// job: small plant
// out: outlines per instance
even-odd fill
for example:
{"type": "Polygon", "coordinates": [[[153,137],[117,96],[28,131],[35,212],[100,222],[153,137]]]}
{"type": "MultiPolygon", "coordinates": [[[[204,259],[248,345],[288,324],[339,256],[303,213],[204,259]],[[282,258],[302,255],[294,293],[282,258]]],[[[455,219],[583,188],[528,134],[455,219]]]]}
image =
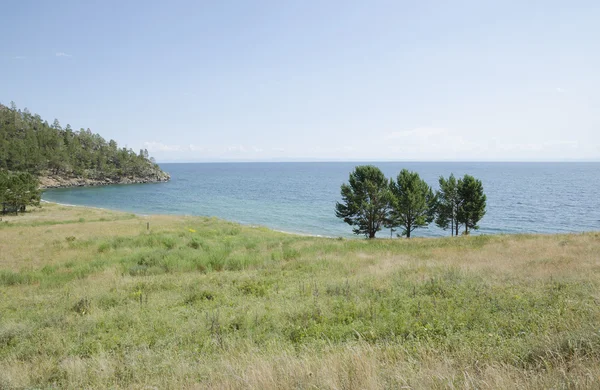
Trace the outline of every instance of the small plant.
{"type": "Polygon", "coordinates": [[[191,305],[197,302],[206,300],[211,302],[214,298],[214,294],[212,292],[208,291],[193,291],[187,295],[184,300],[185,305],[191,305]]]}
{"type": "Polygon", "coordinates": [[[300,253],[297,249],[286,246],[284,246],[282,255],[284,260],[292,260],[297,258],[300,257],[300,253]]]}
{"type": "Polygon", "coordinates": [[[266,295],[270,287],[265,281],[244,280],[238,288],[244,295],[253,295],[258,297],[262,297],[266,295]]]}
{"type": "Polygon", "coordinates": [[[206,313],[206,317],[208,324],[209,332],[220,347],[223,347],[223,341],[222,328],[220,322],[220,317],[218,309],[216,312],[206,313]]]}
{"type": "Polygon", "coordinates": [[[55,273],[58,267],[59,266],[53,265],[45,265],[41,270],[44,275],[51,275],[55,273]]]}
{"type": "Polygon", "coordinates": [[[147,275],[148,273],[148,268],[150,267],[143,265],[135,265],[131,267],[130,267],[127,272],[128,272],[130,276],[140,276],[147,275]]]}
{"type": "Polygon", "coordinates": [[[162,240],[162,244],[164,245],[166,249],[174,249],[176,245],[176,242],[173,238],[169,237],[164,237],[162,240]]]}
{"type": "Polygon", "coordinates": [[[9,286],[32,283],[36,280],[30,275],[26,273],[18,272],[14,272],[7,270],[0,270],[0,285],[9,286]]]}
{"type": "Polygon", "coordinates": [[[208,259],[208,264],[213,271],[221,271],[224,269],[226,261],[231,251],[227,248],[218,248],[211,252],[208,259]]]}
{"type": "Polygon", "coordinates": [[[145,302],[147,305],[148,299],[148,295],[144,290],[142,287],[140,287],[132,293],[132,297],[137,301],[139,302],[140,306],[142,306],[145,302]]]}
{"type": "Polygon", "coordinates": [[[73,307],[73,311],[74,311],[78,314],[82,315],[89,314],[91,305],[89,300],[86,298],[81,298],[73,307]]]}
{"type": "Polygon", "coordinates": [[[160,253],[154,252],[150,252],[152,253],[144,253],[140,255],[136,261],[137,265],[150,267],[148,266],[153,266],[157,265],[162,257],[160,253]]]}
{"type": "Polygon", "coordinates": [[[102,242],[98,247],[97,251],[100,253],[104,253],[109,251],[111,247],[112,246],[108,243],[106,242],[102,242]]]}
{"type": "Polygon", "coordinates": [[[188,246],[193,249],[199,249],[201,246],[200,242],[199,242],[195,239],[194,239],[188,243],[188,246]]]}
{"type": "Polygon", "coordinates": [[[225,231],[226,234],[232,236],[234,236],[240,234],[241,230],[242,229],[238,226],[233,226],[231,227],[225,231]]]}
{"type": "Polygon", "coordinates": [[[72,236],[69,236],[65,237],[65,240],[68,242],[74,242],[76,239],[76,237],[72,236]]]}

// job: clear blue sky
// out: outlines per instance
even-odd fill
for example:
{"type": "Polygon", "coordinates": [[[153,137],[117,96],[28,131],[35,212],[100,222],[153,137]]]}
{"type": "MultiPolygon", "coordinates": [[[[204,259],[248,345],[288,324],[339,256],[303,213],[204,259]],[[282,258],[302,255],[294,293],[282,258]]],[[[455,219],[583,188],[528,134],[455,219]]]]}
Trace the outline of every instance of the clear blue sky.
{"type": "Polygon", "coordinates": [[[51,122],[55,117],[76,129],[84,127],[136,150],[146,146],[158,161],[300,160],[600,160],[600,1],[282,1],[139,1],[22,0],[3,2],[0,29],[0,102],[28,108],[51,122]]]}

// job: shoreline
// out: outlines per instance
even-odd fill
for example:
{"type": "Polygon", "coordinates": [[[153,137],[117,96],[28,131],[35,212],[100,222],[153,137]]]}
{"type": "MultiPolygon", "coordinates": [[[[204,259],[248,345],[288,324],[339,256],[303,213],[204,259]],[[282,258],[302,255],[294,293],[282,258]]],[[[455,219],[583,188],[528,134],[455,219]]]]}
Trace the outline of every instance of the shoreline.
{"type": "MultiPolygon", "coordinates": [[[[264,228],[274,232],[276,232],[294,236],[336,239],[338,237],[288,231],[276,229],[267,226],[254,224],[246,223],[224,219],[216,216],[181,214],[162,214],[158,213],[150,214],[145,214],[116,209],[106,208],[94,206],[80,205],[63,203],[41,199],[40,203],[52,204],[67,207],[80,208],[123,213],[136,215],[136,216],[148,218],[154,216],[186,217],[195,217],[216,218],[221,221],[228,222],[251,228],[264,228]]],[[[351,238],[344,237],[344,239],[352,239],[355,237],[349,237],[351,238]]]]}
{"type": "Polygon", "coordinates": [[[150,178],[136,177],[126,177],[115,179],[108,178],[102,179],[88,179],[81,177],[73,177],[69,178],[61,177],[44,176],[39,178],[39,187],[41,190],[52,189],[72,188],[91,187],[95,187],[115,185],[140,184],[150,184],[165,183],[170,181],[170,175],[166,174],[163,176],[158,176],[150,178]]]}
{"type": "MultiPolygon", "coordinates": [[[[215,218],[221,221],[228,222],[251,228],[264,228],[274,232],[295,236],[334,239],[342,238],[345,240],[361,240],[365,237],[356,235],[348,236],[332,236],[291,231],[258,224],[250,223],[227,219],[218,216],[210,215],[183,214],[175,213],[143,213],[132,211],[103,207],[84,205],[71,204],[41,199],[40,203],[54,204],[67,207],[84,208],[106,211],[124,213],[146,218],[154,216],[187,217],[194,217],[215,218]]],[[[516,236],[523,235],[544,236],[573,235],[595,233],[600,232],[600,230],[587,230],[583,231],[532,232],[509,232],[487,233],[474,232],[467,237],[488,236],[516,236]]],[[[412,239],[430,239],[451,238],[451,235],[441,235],[439,236],[416,236],[410,238],[412,239]]],[[[390,238],[388,234],[383,234],[375,239],[394,240],[404,238],[402,237],[396,237],[390,238]]]]}
{"type": "Polygon", "coordinates": [[[78,208],[89,208],[89,209],[105,211],[118,212],[132,214],[142,217],[148,217],[152,215],[153,214],[142,214],[133,212],[129,212],[121,210],[107,208],[94,206],[80,205],[64,203],[56,202],[42,199],[41,198],[40,203],[52,204],[60,206],[78,208]]]}

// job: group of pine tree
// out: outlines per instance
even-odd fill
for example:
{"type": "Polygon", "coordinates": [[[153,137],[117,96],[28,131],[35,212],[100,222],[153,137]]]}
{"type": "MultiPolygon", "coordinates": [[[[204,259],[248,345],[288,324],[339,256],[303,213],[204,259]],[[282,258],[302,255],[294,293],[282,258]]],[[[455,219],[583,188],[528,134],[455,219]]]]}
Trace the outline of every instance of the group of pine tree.
{"type": "Polygon", "coordinates": [[[51,125],[38,115],[30,113],[27,109],[19,110],[13,102],[9,107],[0,104],[0,204],[4,210],[21,211],[28,205],[39,203],[41,193],[39,189],[38,177],[45,176],[80,177],[95,180],[116,179],[124,177],[144,177],[161,172],[153,159],[149,158],[147,150],[142,150],[138,153],[126,148],[120,148],[114,140],[107,141],[98,134],[94,134],[88,129],[73,130],[68,124],[64,129],[56,119],[51,125]]]}
{"type": "Polygon", "coordinates": [[[479,228],[478,223],[485,215],[486,199],[481,181],[468,174],[457,180],[452,173],[447,179],[443,177],[439,178],[439,189],[434,193],[432,189],[417,173],[403,169],[395,179],[388,180],[380,169],[372,165],[357,166],[350,175],[348,183],[341,186],[342,203],[336,203],[336,216],[352,226],[355,234],[372,238],[384,227],[391,229],[402,228],[400,236],[411,237],[411,233],[418,228],[422,228],[435,221],[436,225],[445,230],[450,229],[452,235],[459,235],[460,228],[464,227],[463,234],[469,234],[470,230],[479,228]]]}

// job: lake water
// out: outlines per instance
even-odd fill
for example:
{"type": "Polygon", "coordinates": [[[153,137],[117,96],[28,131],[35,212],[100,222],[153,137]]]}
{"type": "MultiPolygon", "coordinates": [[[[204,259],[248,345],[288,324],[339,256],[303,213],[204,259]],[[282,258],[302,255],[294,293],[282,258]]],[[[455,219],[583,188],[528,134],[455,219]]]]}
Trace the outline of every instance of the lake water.
{"type": "MultiPolygon", "coordinates": [[[[145,214],[175,214],[213,216],[246,224],[263,225],[273,229],[297,233],[330,236],[352,236],[351,227],[335,217],[334,206],[340,198],[340,185],[348,180],[349,173],[360,163],[346,162],[322,163],[225,163],[161,164],[161,168],[170,173],[172,180],[167,183],[123,185],[97,187],[47,190],[43,195],[44,200],[61,203],[99,207],[145,214]]],[[[453,173],[458,177],[468,173],[482,180],[487,199],[487,213],[480,223],[479,234],[514,233],[558,233],[600,230],[600,163],[495,163],[385,162],[375,164],[389,177],[395,177],[404,168],[418,172],[434,189],[438,189],[438,178],[453,173]]],[[[414,231],[414,236],[432,236],[449,235],[449,231],[431,227],[414,231]]],[[[380,237],[389,235],[389,229],[377,233],[380,237]]]]}

